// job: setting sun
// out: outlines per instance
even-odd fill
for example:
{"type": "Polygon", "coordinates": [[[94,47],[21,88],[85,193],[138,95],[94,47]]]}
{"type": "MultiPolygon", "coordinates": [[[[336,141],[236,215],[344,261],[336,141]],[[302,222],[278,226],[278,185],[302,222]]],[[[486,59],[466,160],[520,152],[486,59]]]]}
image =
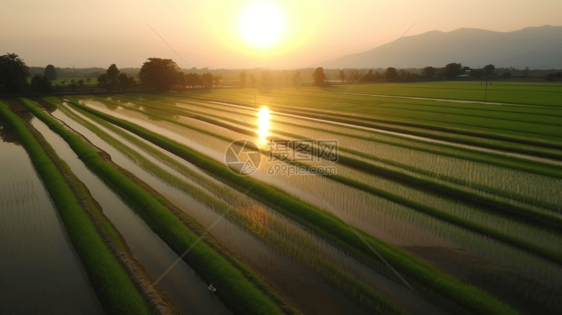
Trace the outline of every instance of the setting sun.
{"type": "Polygon", "coordinates": [[[278,42],[284,31],[285,26],[282,13],[276,6],[266,3],[258,3],[248,6],[243,12],[239,22],[239,30],[240,34],[248,44],[261,48],[267,48],[278,42]]]}

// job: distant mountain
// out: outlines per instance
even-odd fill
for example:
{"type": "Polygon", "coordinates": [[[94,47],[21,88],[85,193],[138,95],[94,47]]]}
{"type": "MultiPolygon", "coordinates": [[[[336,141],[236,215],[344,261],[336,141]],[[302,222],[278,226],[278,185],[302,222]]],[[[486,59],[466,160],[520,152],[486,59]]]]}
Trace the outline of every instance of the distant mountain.
{"type": "MultiPolygon", "coordinates": [[[[540,27],[531,27],[511,32],[498,32],[479,29],[463,28],[448,32],[432,31],[418,35],[404,37],[376,64],[376,68],[394,67],[399,68],[421,68],[427,66],[442,67],[449,63],[456,62],[473,68],[493,64],[497,67],[508,67],[538,69],[562,69],[562,26],[544,26],[540,27]]],[[[391,46],[392,42],[361,53],[349,55],[333,60],[322,62],[316,65],[329,69],[342,68],[368,68],[391,46]]]]}

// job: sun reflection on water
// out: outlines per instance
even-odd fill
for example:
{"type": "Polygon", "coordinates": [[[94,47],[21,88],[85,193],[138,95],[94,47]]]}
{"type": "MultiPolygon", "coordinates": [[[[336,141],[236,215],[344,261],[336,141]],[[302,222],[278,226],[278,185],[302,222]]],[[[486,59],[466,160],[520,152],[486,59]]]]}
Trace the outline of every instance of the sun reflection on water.
{"type": "Polygon", "coordinates": [[[266,106],[262,106],[259,110],[258,115],[258,128],[257,132],[259,137],[258,140],[260,145],[264,145],[267,144],[269,135],[270,121],[270,117],[269,110],[266,106]]]}

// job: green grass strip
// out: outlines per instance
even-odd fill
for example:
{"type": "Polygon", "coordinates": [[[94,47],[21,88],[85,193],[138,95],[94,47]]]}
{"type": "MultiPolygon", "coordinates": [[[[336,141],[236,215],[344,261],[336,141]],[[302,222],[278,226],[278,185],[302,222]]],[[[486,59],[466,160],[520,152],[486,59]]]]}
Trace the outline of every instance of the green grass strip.
{"type": "Polygon", "coordinates": [[[107,247],[86,213],[81,207],[72,191],[55,165],[21,119],[0,102],[0,113],[15,130],[48,191],[60,215],[70,240],[74,246],[88,274],[93,287],[105,310],[111,314],[151,314],[148,304],[137,290],[125,271],[107,247]]]}
{"type": "MultiPolygon", "coordinates": [[[[152,230],[170,246],[176,253],[180,254],[192,245],[199,237],[189,229],[160,202],[109,163],[104,160],[95,149],[85,142],[77,135],[70,131],[30,101],[21,98],[22,103],[38,118],[44,122],[49,128],[61,136],[84,163],[135,210],[152,230]]],[[[185,256],[184,260],[203,277],[211,280],[218,289],[216,293],[226,306],[234,312],[240,314],[283,314],[282,310],[270,299],[249,282],[243,274],[204,242],[200,242],[185,256]]]]}
{"type": "MultiPolygon", "coordinates": [[[[260,182],[250,177],[241,177],[234,174],[224,165],[205,156],[190,148],[148,130],[137,125],[101,112],[75,102],[70,102],[70,104],[136,134],[142,138],[186,160],[240,191],[244,191],[247,187],[254,186],[248,195],[306,227],[312,232],[352,254],[378,261],[378,257],[340,220],[334,216],[313,206],[305,203],[289,195],[277,188],[260,182]]],[[[364,232],[359,231],[369,244],[374,248],[396,269],[410,281],[419,284],[464,308],[478,314],[517,314],[518,312],[485,292],[464,283],[453,277],[439,271],[430,264],[415,257],[396,247],[381,241],[364,232]]]]}

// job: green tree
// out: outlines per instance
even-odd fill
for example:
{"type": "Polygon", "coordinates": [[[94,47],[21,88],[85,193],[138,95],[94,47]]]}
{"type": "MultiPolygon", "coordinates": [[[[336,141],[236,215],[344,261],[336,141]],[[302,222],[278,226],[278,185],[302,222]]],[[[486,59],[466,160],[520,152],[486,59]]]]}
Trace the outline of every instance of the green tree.
{"type": "Polygon", "coordinates": [[[488,64],[490,65],[486,65],[483,69],[485,75],[489,76],[493,76],[495,73],[495,66],[492,64],[488,64]]]}
{"type": "Polygon", "coordinates": [[[292,79],[292,83],[294,87],[300,87],[301,81],[301,72],[298,70],[293,74],[292,79]]]}
{"type": "Polygon", "coordinates": [[[347,77],[348,81],[353,82],[354,82],[359,79],[359,77],[362,75],[356,70],[351,70],[348,76],[347,77]]]}
{"type": "Polygon", "coordinates": [[[28,89],[27,78],[29,75],[29,69],[21,58],[19,58],[17,54],[9,53],[0,57],[0,93],[13,94],[25,93],[28,89]]]}
{"type": "Polygon", "coordinates": [[[195,87],[199,86],[202,82],[199,77],[196,73],[186,73],[188,74],[184,74],[184,78],[186,86],[195,87]]]}
{"type": "Polygon", "coordinates": [[[204,81],[202,83],[203,86],[207,88],[211,88],[211,86],[213,83],[213,76],[211,73],[207,72],[208,73],[205,73],[201,76],[204,81]]]}
{"type": "Polygon", "coordinates": [[[98,79],[98,86],[104,88],[106,88],[108,92],[110,92],[118,88],[119,86],[119,81],[118,77],[119,75],[119,71],[116,65],[112,64],[105,73],[99,76],[98,79]]]}
{"type": "Polygon", "coordinates": [[[152,58],[148,58],[141,68],[139,75],[141,82],[145,87],[159,91],[171,91],[172,86],[180,84],[178,72],[180,72],[176,63],[170,59],[152,58]]]}
{"type": "MultiPolygon", "coordinates": [[[[105,88],[107,87],[108,77],[107,73],[103,73],[105,74],[101,74],[97,79],[98,85],[98,87],[105,88]]],[[[66,80],[65,79],[62,83],[64,84],[66,80]]]]}
{"type": "Polygon", "coordinates": [[[130,77],[126,75],[128,74],[122,73],[121,73],[118,75],[118,79],[119,87],[124,92],[133,87],[134,83],[134,77],[130,76],[130,77]]]}
{"type": "Polygon", "coordinates": [[[312,75],[314,81],[314,85],[319,87],[324,86],[325,82],[326,76],[322,67],[318,67],[312,75]]]}
{"type": "Polygon", "coordinates": [[[218,86],[220,82],[221,79],[222,81],[222,75],[215,75],[217,76],[213,76],[213,81],[212,79],[214,86],[215,84],[215,88],[218,88],[218,86]]]}
{"type": "Polygon", "coordinates": [[[341,82],[344,82],[346,78],[346,74],[345,74],[344,70],[339,70],[339,74],[338,77],[340,78],[341,82]]]}
{"type": "Polygon", "coordinates": [[[450,63],[445,66],[444,73],[445,77],[450,80],[453,79],[455,79],[457,76],[462,74],[462,65],[459,63],[450,63]]]}
{"type": "Polygon", "coordinates": [[[524,71],[523,69],[523,77],[526,77],[524,78],[528,77],[528,76],[530,72],[530,71],[529,67],[526,67],[524,71]]]}
{"type": "Polygon", "coordinates": [[[384,79],[388,82],[390,82],[397,81],[399,77],[398,72],[395,68],[391,67],[388,67],[384,75],[384,79]]]}
{"type": "Polygon", "coordinates": [[[244,70],[243,72],[240,72],[238,76],[240,81],[240,85],[243,87],[244,87],[246,82],[247,74],[244,70]]]}
{"type": "Polygon", "coordinates": [[[57,72],[55,66],[51,64],[48,64],[44,71],[44,76],[48,78],[48,79],[52,81],[57,79],[57,72]]]}
{"type": "Polygon", "coordinates": [[[50,81],[47,76],[39,76],[37,73],[31,80],[30,89],[32,93],[43,94],[51,93],[53,91],[53,87],[50,81]]]}
{"type": "Polygon", "coordinates": [[[272,77],[270,72],[268,71],[263,71],[262,73],[261,71],[260,83],[261,87],[267,88],[271,88],[272,86],[272,77]]]}
{"type": "Polygon", "coordinates": [[[434,67],[428,66],[429,67],[425,67],[422,72],[422,76],[426,78],[427,79],[433,79],[435,76],[437,71],[434,67]]]}
{"type": "Polygon", "coordinates": [[[252,87],[256,87],[256,81],[255,77],[253,73],[252,72],[249,76],[249,80],[252,87]]]}

